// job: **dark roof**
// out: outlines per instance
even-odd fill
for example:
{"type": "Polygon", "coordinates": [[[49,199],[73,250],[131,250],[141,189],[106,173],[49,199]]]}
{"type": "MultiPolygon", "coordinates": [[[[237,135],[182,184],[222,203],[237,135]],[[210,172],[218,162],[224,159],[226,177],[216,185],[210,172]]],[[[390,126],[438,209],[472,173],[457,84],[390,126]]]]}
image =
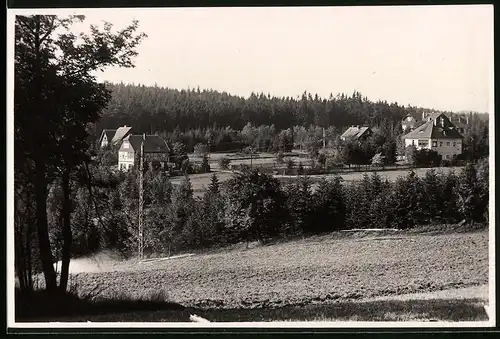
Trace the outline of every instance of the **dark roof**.
{"type": "Polygon", "coordinates": [[[341,135],[342,138],[349,139],[356,139],[360,137],[370,129],[369,127],[365,127],[351,126],[341,135]]]}
{"type": "Polygon", "coordinates": [[[455,125],[451,123],[449,119],[444,114],[440,113],[435,113],[428,117],[430,120],[415,129],[404,136],[405,139],[431,138],[436,139],[451,139],[464,138],[458,131],[455,125]],[[443,119],[444,127],[441,124],[441,120],[439,119],[443,119]]]}
{"type": "MultiPolygon", "coordinates": [[[[167,152],[170,150],[165,140],[160,137],[156,135],[146,135],[144,141],[144,152],[152,153],[155,152],[167,152]]],[[[143,135],[130,135],[124,140],[129,140],[134,150],[135,151],[139,151],[141,146],[141,142],[143,141],[143,135]]]]}

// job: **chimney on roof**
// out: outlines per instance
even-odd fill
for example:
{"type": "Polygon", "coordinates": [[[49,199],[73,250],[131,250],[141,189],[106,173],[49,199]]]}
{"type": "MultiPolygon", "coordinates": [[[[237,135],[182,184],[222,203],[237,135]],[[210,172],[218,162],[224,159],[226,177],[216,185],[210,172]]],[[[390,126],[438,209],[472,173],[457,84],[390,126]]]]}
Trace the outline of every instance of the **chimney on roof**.
{"type": "Polygon", "coordinates": [[[469,122],[469,118],[470,117],[466,116],[466,123],[468,126],[469,122]]]}

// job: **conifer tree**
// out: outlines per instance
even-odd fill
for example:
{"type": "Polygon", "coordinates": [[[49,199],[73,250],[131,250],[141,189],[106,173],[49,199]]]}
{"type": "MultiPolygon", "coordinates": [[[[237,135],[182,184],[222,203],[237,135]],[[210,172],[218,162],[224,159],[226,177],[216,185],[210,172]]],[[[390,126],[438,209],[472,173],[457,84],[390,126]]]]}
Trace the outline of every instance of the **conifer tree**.
{"type": "Polygon", "coordinates": [[[312,230],[316,233],[341,230],[345,227],[346,207],[344,192],[342,185],[343,179],[339,176],[335,176],[330,180],[322,179],[319,183],[316,191],[313,196],[314,200],[312,230]]]}
{"type": "Polygon", "coordinates": [[[481,210],[482,205],[480,200],[481,194],[481,188],[479,185],[477,178],[477,170],[473,164],[468,164],[461,172],[458,179],[458,183],[455,189],[455,194],[457,198],[457,203],[460,214],[467,222],[481,221],[485,210],[481,210]]]}
{"type": "Polygon", "coordinates": [[[440,179],[438,175],[434,169],[430,169],[426,174],[423,180],[423,186],[425,197],[425,206],[423,211],[425,222],[429,223],[433,221],[437,221],[438,222],[442,220],[442,214],[444,206],[442,199],[442,194],[441,190],[440,179]]]}

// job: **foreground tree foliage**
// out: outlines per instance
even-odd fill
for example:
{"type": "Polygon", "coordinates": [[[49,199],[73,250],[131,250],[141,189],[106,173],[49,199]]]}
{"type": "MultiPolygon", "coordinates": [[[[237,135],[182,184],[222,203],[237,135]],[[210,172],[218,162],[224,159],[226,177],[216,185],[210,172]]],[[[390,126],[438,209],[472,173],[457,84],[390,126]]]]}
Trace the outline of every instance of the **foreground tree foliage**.
{"type": "Polygon", "coordinates": [[[92,74],[109,66],[131,67],[136,47],[145,35],[136,33],[137,22],[114,34],[111,24],[106,24],[102,30],[92,26],[89,34],[74,35],[67,30],[74,22],[84,20],[82,16],[65,18],[36,15],[32,16],[16,16],[15,29],[15,102],[14,106],[15,122],[15,170],[18,187],[32,182],[35,201],[35,215],[39,254],[46,288],[51,291],[59,290],[66,291],[73,236],[71,225],[72,204],[75,185],[82,184],[82,173],[88,172],[87,167],[90,160],[89,147],[90,126],[97,121],[110,98],[110,93],[103,85],[98,83],[92,74]],[[59,180],[62,197],[60,209],[61,255],[62,263],[60,283],[58,287],[53,262],[53,245],[50,241],[47,208],[48,185],[59,180]]]}

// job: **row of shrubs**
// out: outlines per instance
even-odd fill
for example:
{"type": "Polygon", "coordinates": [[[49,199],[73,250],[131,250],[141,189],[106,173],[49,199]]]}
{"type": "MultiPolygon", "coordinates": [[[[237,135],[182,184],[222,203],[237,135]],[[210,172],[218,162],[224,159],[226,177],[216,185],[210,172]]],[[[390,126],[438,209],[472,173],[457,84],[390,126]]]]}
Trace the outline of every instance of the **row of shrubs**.
{"type": "MultiPolygon", "coordinates": [[[[235,172],[228,182],[220,184],[215,173],[205,196],[199,199],[194,197],[189,177],[185,176],[179,186],[172,187],[167,177],[149,177],[147,185],[145,235],[150,253],[171,253],[255,240],[265,241],[271,238],[286,238],[301,235],[310,235],[345,229],[372,228],[390,228],[407,229],[419,225],[449,223],[457,223],[463,220],[470,222],[484,222],[488,220],[488,165],[486,160],[476,166],[468,165],[457,173],[452,171],[440,172],[430,169],[422,179],[412,171],[393,182],[385,181],[377,172],[366,174],[360,182],[343,182],[338,175],[331,180],[321,179],[314,183],[308,176],[302,175],[286,184],[258,169],[245,169],[241,172],[235,172]]],[[[125,207],[119,213],[136,215],[136,196],[133,189],[122,189],[123,200],[132,202],[128,211],[125,207]]],[[[123,241],[126,237],[128,250],[132,251],[137,247],[134,231],[120,234],[123,241]]],[[[135,230],[135,221],[128,224],[127,230],[135,230]]],[[[134,184],[136,180],[128,180],[129,185],[134,184]]],[[[126,225],[126,219],[120,219],[126,225]]]]}

